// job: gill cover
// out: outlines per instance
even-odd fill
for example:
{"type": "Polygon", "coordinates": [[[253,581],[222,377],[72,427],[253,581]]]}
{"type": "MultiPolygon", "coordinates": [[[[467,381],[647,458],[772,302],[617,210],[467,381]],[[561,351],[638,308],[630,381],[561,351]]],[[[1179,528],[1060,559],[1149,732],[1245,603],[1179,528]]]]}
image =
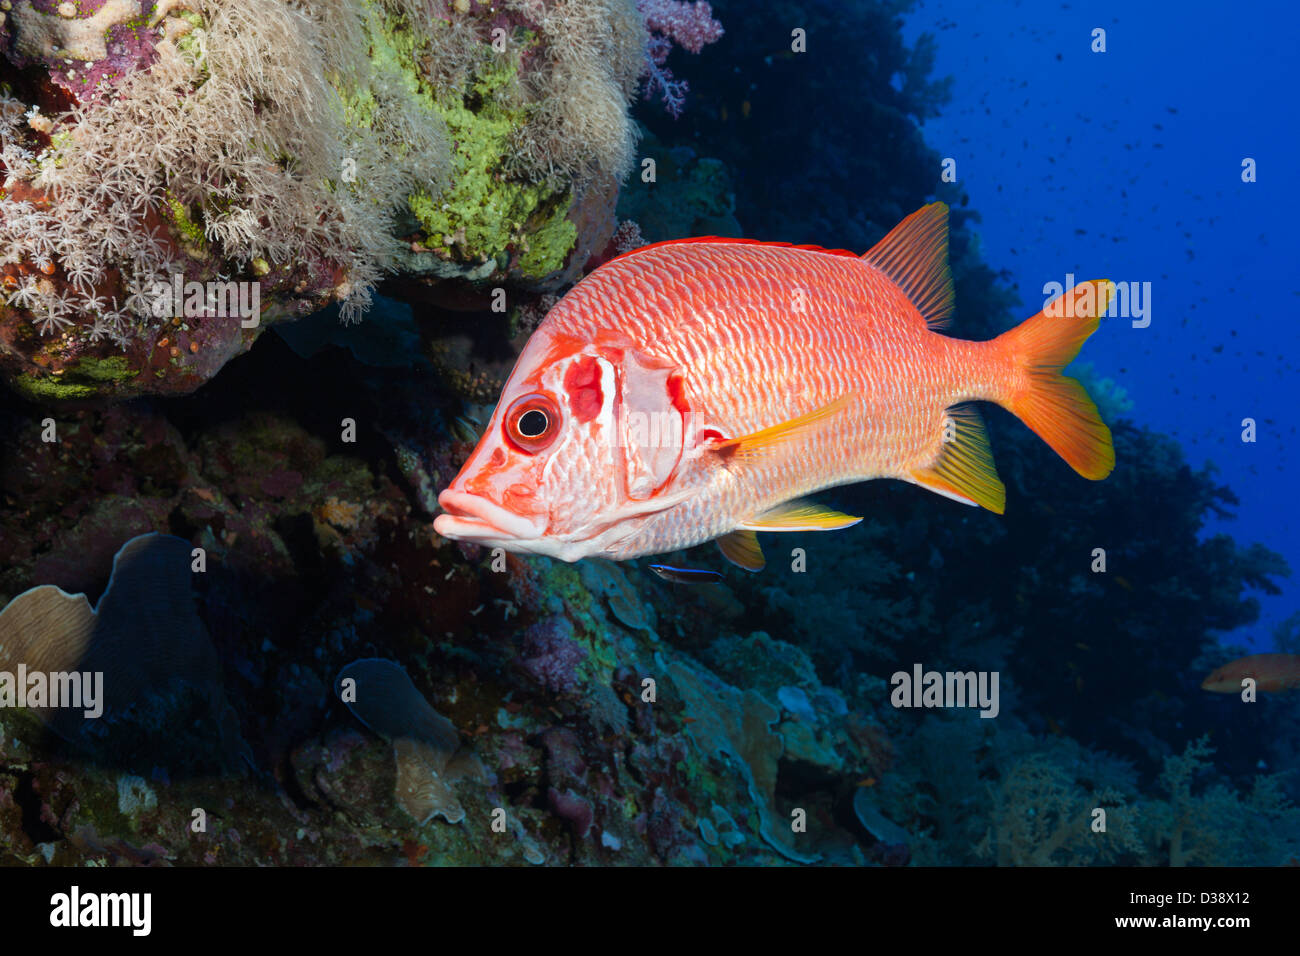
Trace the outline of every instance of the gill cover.
{"type": "Polygon", "coordinates": [[[687,418],[680,377],[674,367],[655,360],[633,349],[605,347],[576,359],[565,373],[564,388],[572,418],[578,424],[594,423],[611,439],[614,463],[620,468],[624,493],[632,500],[645,500],[662,491],[678,467],[687,437],[687,418]]]}

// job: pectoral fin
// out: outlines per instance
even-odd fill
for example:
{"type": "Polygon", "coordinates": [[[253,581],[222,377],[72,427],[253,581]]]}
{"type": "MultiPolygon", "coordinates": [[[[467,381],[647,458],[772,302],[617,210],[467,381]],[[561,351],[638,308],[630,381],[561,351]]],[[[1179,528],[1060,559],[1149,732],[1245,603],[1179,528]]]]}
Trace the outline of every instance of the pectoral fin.
{"type": "Polygon", "coordinates": [[[808,413],[747,435],[722,441],[712,450],[725,461],[737,459],[745,461],[769,455],[790,441],[805,439],[828,424],[830,419],[850,405],[856,396],[850,393],[808,413]]]}

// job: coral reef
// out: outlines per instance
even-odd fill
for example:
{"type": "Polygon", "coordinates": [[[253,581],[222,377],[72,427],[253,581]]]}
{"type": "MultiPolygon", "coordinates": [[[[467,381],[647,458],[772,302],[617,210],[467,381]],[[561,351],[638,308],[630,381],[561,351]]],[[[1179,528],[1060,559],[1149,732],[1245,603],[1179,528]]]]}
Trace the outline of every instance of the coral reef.
{"type": "MultiPolygon", "coordinates": [[[[789,536],[807,552],[807,570],[728,571],[722,584],[683,587],[633,565],[503,558],[431,535],[432,495],[471,448],[450,426],[465,409],[431,362],[410,361],[403,344],[316,341],[299,354],[272,335],[195,397],[57,413],[12,406],[0,418],[7,455],[0,472],[0,593],[7,600],[41,583],[95,596],[103,590],[122,541],[153,530],[181,536],[185,577],[222,666],[221,686],[248,747],[237,772],[206,778],[151,743],[149,766],[124,765],[115,748],[86,750],[47,736],[40,723],[6,710],[0,784],[17,810],[1,810],[4,860],[33,862],[446,863],[923,863],[1282,862],[1295,852],[1294,780],[1259,773],[1259,762],[1285,767],[1295,704],[1282,695],[1256,713],[1199,691],[1215,622],[1225,627],[1251,619],[1246,589],[1277,570],[1265,554],[1197,534],[1202,514],[1231,500],[1207,475],[1188,471],[1172,446],[1130,424],[1116,427],[1124,459],[1147,454],[1143,483],[1164,509],[1149,526],[1132,513],[1128,476],[1084,505],[1028,469],[1009,484],[1024,508],[1009,509],[1003,530],[901,488],[855,489],[874,519],[845,535],[789,536]],[[1000,718],[895,711],[884,679],[903,659],[996,669],[1004,675],[1000,718]],[[1086,626],[1122,603],[1126,588],[1048,572],[1113,534],[1094,515],[1125,524],[1132,552],[1113,573],[1137,576],[1132,559],[1148,561],[1142,586],[1167,594],[1161,617],[1182,622],[1172,634],[1136,599],[1109,636],[1086,626]],[[375,656],[402,665],[401,689],[379,692],[392,723],[338,699],[335,676],[375,656]],[[1203,747],[1184,755],[1176,720],[1188,735],[1211,729],[1221,748],[1213,768],[1203,747]],[[188,830],[193,807],[209,811],[204,835],[188,830]],[[206,549],[207,572],[190,573],[191,548],[206,549]],[[1088,828],[1095,808],[1107,810],[1107,834],[1088,828]],[[355,443],[343,440],[342,419],[359,423],[355,443]],[[1093,688],[1109,703],[1099,720],[1093,688]],[[302,384],[336,382],[325,394],[302,384]]],[[[1008,429],[1007,439],[1034,456],[1036,444],[1008,429]]],[[[196,753],[221,753],[215,734],[196,753]]]]}
{"type": "Polygon", "coordinates": [[[410,817],[422,826],[438,815],[454,825],[464,820],[465,812],[456,797],[453,786],[464,777],[482,777],[482,769],[470,752],[462,750],[456,729],[430,706],[400,666],[388,660],[366,659],[348,664],[339,674],[340,698],[363,724],[393,744],[396,772],[394,800],[410,817]]]}
{"type": "Polygon", "coordinates": [[[29,397],[48,400],[191,391],[252,344],[264,327],[304,316],[337,299],[345,322],[363,314],[380,277],[401,272],[434,289],[454,281],[533,288],[570,284],[611,239],[619,182],[631,167],[636,130],[627,112],[649,64],[645,15],[629,0],[518,0],[499,7],[477,3],[338,0],[323,2],[224,0],[81,2],[69,17],[41,0],[19,0],[0,26],[0,374],[29,397]]]}
{"type": "Polygon", "coordinates": [[[690,146],[666,147],[654,134],[647,134],[641,145],[642,154],[655,162],[655,178],[648,182],[634,177],[619,196],[618,217],[638,225],[639,237],[648,243],[676,238],[711,235],[739,238],[743,233],[735,215],[736,201],[728,168],[719,160],[701,157],[690,146]]]}
{"type": "MultiPolygon", "coordinates": [[[[876,766],[871,739],[857,733],[856,716],[824,690],[811,663],[790,645],[779,683],[743,689],[731,683],[764,671],[771,639],[733,637],[716,665],[727,677],[665,643],[657,631],[669,585],[647,572],[605,564],[576,568],[511,557],[499,572],[488,555],[432,537],[429,515],[408,500],[395,449],[406,446],[434,473],[457,447],[428,406],[432,367],[385,368],[376,376],[333,345],[305,360],[270,337],[199,396],[158,409],[139,404],[59,414],[54,444],[41,443],[39,421],[3,420],[15,455],[0,484],[27,502],[22,517],[5,515],[0,593],[17,594],[34,578],[97,592],[126,529],[171,528],[207,550],[207,571],[192,576],[203,619],[223,662],[224,687],[248,746],[248,776],[199,777],[180,764],[123,769],[111,753],[87,764],[14,711],[5,721],[4,787],[51,820],[47,830],[4,829],[4,859],[51,861],[292,862],[775,862],[798,858],[846,859],[854,840],[836,827],[826,781],[848,782],[876,766]],[[220,409],[270,366],[293,382],[331,367],[354,382],[323,403],[290,386],[262,391],[234,422],[220,409]],[[326,424],[367,394],[369,437],[349,447],[326,424]],[[122,772],[143,779],[153,796],[128,815],[117,811],[122,772]],[[209,829],[200,837],[186,829],[191,808],[207,808],[209,829]],[[339,699],[335,677],[355,678],[355,700],[339,699]],[[807,832],[790,830],[789,810],[807,810],[807,832]],[[747,701],[739,724],[719,700],[747,701]],[[796,684],[813,707],[784,705],[796,684]],[[127,508],[136,498],[152,500],[150,510],[127,508]]],[[[713,601],[695,620],[724,619],[735,610],[713,601]]]]}

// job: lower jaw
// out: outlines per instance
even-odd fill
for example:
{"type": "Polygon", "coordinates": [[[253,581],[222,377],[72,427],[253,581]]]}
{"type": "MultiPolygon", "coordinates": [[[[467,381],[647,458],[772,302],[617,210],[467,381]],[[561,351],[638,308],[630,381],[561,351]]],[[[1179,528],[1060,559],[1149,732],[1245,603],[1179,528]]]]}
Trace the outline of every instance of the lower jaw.
{"type": "Polygon", "coordinates": [[[484,543],[489,540],[496,541],[506,540],[506,536],[498,529],[474,519],[455,515],[443,514],[434,519],[434,529],[436,533],[446,538],[474,543],[484,543]]]}

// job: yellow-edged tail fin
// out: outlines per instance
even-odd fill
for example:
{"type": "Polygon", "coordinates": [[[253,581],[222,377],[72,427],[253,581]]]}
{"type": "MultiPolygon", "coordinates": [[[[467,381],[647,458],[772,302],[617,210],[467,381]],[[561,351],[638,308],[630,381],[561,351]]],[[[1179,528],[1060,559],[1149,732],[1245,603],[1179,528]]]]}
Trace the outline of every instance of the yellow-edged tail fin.
{"type": "Polygon", "coordinates": [[[1110,430],[1101,419],[1096,406],[1078,381],[1062,374],[1062,369],[1075,357],[1085,340],[1097,329],[1114,290],[1110,280],[1096,280],[1080,283],[1056,298],[1039,313],[996,339],[1017,367],[1027,373],[1025,384],[1002,402],[1082,476],[1094,480],[1105,478],[1114,469],[1115,457],[1110,430]]]}

